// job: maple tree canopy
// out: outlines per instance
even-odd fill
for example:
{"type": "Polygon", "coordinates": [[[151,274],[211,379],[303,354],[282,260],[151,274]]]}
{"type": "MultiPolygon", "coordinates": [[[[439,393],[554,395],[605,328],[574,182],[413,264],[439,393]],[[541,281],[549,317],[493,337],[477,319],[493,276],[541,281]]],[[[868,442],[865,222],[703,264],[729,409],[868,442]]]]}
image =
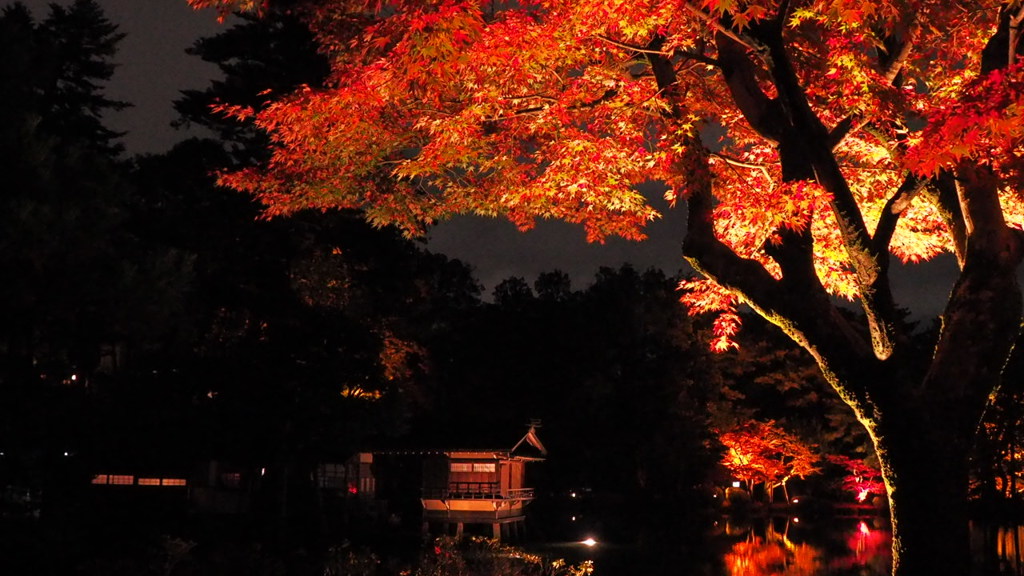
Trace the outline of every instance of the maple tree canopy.
{"type": "Polygon", "coordinates": [[[810,447],[778,427],[774,421],[761,422],[750,421],[729,431],[720,434],[718,438],[727,450],[723,457],[722,463],[737,479],[753,483],[764,483],[769,491],[795,477],[803,478],[819,471],[817,464],[821,457],[810,447]]]}
{"type": "MultiPolygon", "coordinates": [[[[274,138],[274,155],[266,166],[223,175],[224,184],[254,193],[274,216],[309,208],[359,208],[377,224],[395,224],[412,233],[456,213],[506,217],[525,230],[540,216],[582,224],[592,242],[614,235],[641,240],[645,223],[660,216],[637,187],[646,182],[664,183],[667,200],[690,199],[691,227],[704,217],[719,242],[777,279],[783,276],[784,256],[775,249],[787,234],[812,238],[814,274],[830,293],[847,298],[882,298],[875,283],[888,253],[911,263],[951,250],[963,261],[964,243],[939,182],[968,157],[995,182],[1004,221],[1017,229],[1024,223],[1020,168],[1024,75],[1014,58],[997,68],[981,63],[985,47],[1013,3],[879,0],[697,0],[390,1],[333,0],[294,4],[307,18],[334,67],[328,86],[269,96],[267,106],[258,110],[224,106],[224,111],[254,120],[274,138]],[[787,163],[786,154],[806,160],[787,163]]],[[[743,291],[725,290],[711,279],[691,282],[689,301],[698,310],[733,311],[743,291]]],[[[259,10],[255,0],[188,0],[194,7],[259,10]]],[[[728,313],[719,321],[720,346],[726,346],[737,317],[728,313]]]]}

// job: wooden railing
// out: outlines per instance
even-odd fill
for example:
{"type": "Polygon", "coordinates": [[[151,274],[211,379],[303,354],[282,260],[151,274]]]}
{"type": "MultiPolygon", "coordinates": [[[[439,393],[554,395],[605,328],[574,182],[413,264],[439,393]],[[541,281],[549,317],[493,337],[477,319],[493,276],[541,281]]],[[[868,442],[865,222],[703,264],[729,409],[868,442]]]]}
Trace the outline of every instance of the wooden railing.
{"type": "Polygon", "coordinates": [[[452,482],[445,488],[424,488],[423,493],[423,498],[449,500],[532,500],[534,496],[534,490],[530,488],[511,489],[501,492],[499,482],[452,482]]]}

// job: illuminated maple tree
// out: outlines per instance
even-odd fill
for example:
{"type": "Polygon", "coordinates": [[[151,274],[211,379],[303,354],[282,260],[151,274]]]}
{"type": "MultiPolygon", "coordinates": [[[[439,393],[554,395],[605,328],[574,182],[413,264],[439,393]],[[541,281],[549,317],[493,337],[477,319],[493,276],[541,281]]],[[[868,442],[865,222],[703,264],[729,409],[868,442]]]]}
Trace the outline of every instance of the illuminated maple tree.
{"type": "MultiPolygon", "coordinates": [[[[250,117],[273,138],[273,156],[263,167],[222,175],[223,183],[255,194],[274,216],[309,208],[360,208],[374,223],[399,225],[412,233],[456,213],[504,217],[527,229],[539,216],[581,223],[592,241],[612,235],[642,239],[644,224],[659,216],[638,185],[660,181],[670,203],[685,202],[688,212],[683,254],[703,278],[684,285],[693,310],[717,312],[718,347],[727,348],[738,326],[737,305],[749,305],[807,350],[871,435],[885,477],[894,525],[894,574],[964,574],[970,566],[966,512],[967,456],[973,435],[1021,323],[1021,296],[1016,277],[1022,254],[1021,149],[1024,72],[1018,60],[1021,1],[863,0],[526,0],[515,2],[472,0],[293,0],[285,4],[306,19],[334,68],[326,86],[268,95],[269,104],[258,109],[222,107],[240,118],[250,117]],[[890,287],[890,256],[912,263],[950,252],[959,266],[937,341],[920,348],[910,339],[890,287]],[[862,320],[839,313],[837,297],[857,302],[862,320]]],[[[250,0],[189,0],[196,7],[273,10],[274,3],[250,0]]]]}
{"type": "Polygon", "coordinates": [[[757,485],[763,485],[768,500],[772,501],[776,488],[782,488],[787,502],[789,501],[787,482],[793,478],[802,478],[818,472],[819,457],[809,446],[777,427],[774,421],[763,422],[751,421],[720,435],[719,439],[727,450],[723,458],[723,465],[738,479],[747,483],[750,489],[757,485]]]}
{"type": "Polygon", "coordinates": [[[846,472],[842,482],[843,488],[853,494],[858,502],[864,502],[872,495],[881,495],[885,493],[885,488],[880,469],[865,460],[852,458],[840,455],[829,455],[826,460],[844,468],[846,472]]]}

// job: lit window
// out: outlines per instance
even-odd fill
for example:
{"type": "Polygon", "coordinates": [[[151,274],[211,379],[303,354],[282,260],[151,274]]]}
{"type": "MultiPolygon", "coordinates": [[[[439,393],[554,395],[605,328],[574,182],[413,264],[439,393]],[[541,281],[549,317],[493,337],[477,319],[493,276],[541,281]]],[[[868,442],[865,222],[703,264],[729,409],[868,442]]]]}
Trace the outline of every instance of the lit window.
{"type": "Polygon", "coordinates": [[[178,478],[162,478],[161,482],[163,486],[186,486],[187,484],[186,479],[178,478]]]}
{"type": "Polygon", "coordinates": [[[109,478],[108,480],[108,475],[104,474],[99,475],[95,475],[90,483],[99,485],[108,484],[109,478]]]}
{"type": "Polygon", "coordinates": [[[130,475],[110,475],[108,483],[112,485],[134,485],[134,476],[130,475]]]}
{"type": "Polygon", "coordinates": [[[469,463],[461,462],[454,462],[450,464],[450,472],[473,472],[473,464],[469,463]]]}
{"type": "Polygon", "coordinates": [[[492,472],[492,473],[496,471],[496,464],[492,462],[490,463],[473,463],[472,468],[473,472],[492,472]]]}
{"type": "Polygon", "coordinates": [[[160,478],[139,478],[137,484],[141,486],[160,486],[160,478]]]}

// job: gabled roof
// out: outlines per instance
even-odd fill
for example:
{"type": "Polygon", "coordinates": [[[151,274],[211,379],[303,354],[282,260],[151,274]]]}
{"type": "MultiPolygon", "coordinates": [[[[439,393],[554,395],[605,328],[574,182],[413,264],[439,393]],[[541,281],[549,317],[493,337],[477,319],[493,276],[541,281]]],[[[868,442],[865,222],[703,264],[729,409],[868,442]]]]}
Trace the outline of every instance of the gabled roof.
{"type": "Polygon", "coordinates": [[[527,460],[543,460],[548,452],[535,432],[540,423],[532,422],[525,434],[512,447],[499,441],[489,440],[478,434],[474,434],[468,431],[463,435],[456,436],[452,434],[427,438],[422,435],[411,441],[394,443],[389,447],[379,447],[370,451],[380,454],[450,455],[454,453],[488,455],[499,457],[527,460]]]}
{"type": "Polygon", "coordinates": [[[540,423],[531,423],[527,432],[511,450],[510,453],[514,455],[526,455],[527,452],[534,452],[541,457],[547,456],[547,451],[542,443],[536,433],[536,429],[540,423]],[[517,450],[521,453],[517,454],[517,450]],[[533,450],[530,450],[531,446],[533,450]]]}

